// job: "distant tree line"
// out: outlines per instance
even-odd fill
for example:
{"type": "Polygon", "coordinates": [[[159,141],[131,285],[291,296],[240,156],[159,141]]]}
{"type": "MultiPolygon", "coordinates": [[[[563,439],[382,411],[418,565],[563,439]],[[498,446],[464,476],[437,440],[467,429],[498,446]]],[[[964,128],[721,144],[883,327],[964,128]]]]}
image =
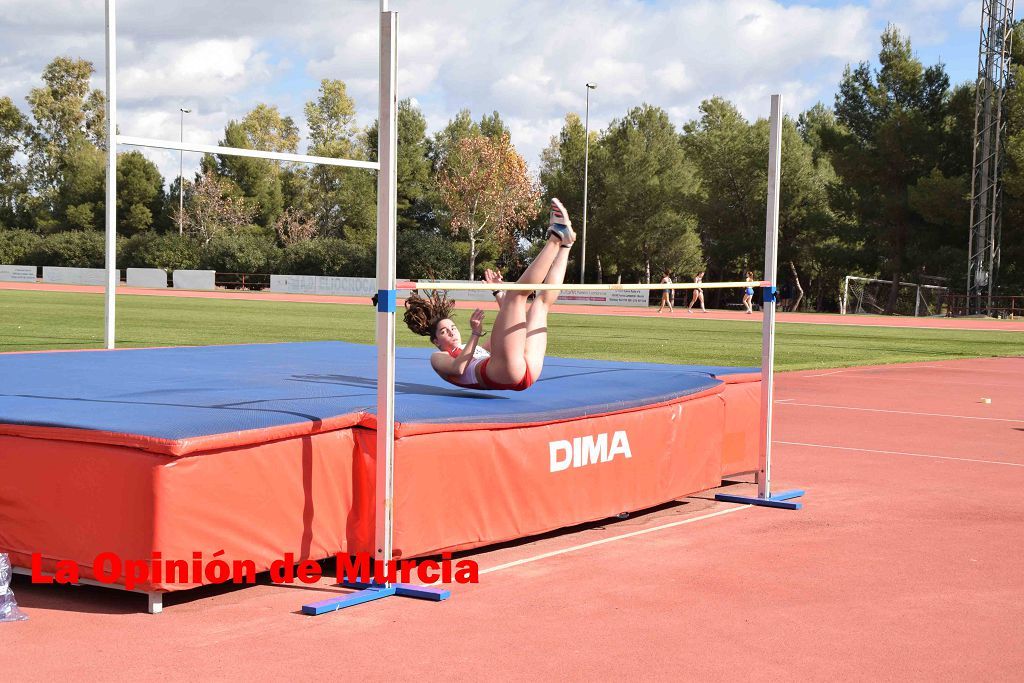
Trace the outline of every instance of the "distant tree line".
{"type": "MultiPolygon", "coordinates": [[[[882,35],[878,62],[847,66],[832,108],[820,104],[784,121],[780,210],[780,278],[802,291],[805,308],[834,309],[842,276],[855,274],[965,288],[975,95],[973,82],[951,87],[943,64],[925,66],[914,56],[909,39],[891,26],[882,35]]],[[[763,268],[768,121],[748,121],[731,102],[716,96],[701,103],[697,118],[676,129],[664,109],[643,103],[590,135],[586,270],[588,281],[656,281],[666,269],[682,280],[706,269],[706,280],[741,279],[743,271],[763,268]]],[[[338,275],[373,275],[375,254],[376,184],[373,171],[206,154],[195,177],[168,182],[140,151],[118,154],[118,234],[121,265],[338,275]],[[184,192],[184,210],[178,211],[179,188],[184,192]]],[[[485,267],[498,267],[514,278],[544,237],[547,197],[559,196],[581,228],[585,135],[580,117],[571,112],[540,157],[539,178],[532,178],[498,111],[475,119],[463,109],[436,135],[427,135],[425,116],[407,99],[398,109],[398,276],[479,277],[485,267]]],[[[7,97],[0,98],[0,263],[102,266],[105,152],[104,94],[89,87],[94,67],[88,62],[59,56],[44,69],[41,85],[27,95],[27,116],[7,97]]],[[[1019,294],[1024,278],[1024,95],[1019,87],[1024,63],[1024,35],[1016,37],[1007,95],[1001,287],[1019,294]]],[[[309,132],[305,154],[376,160],[377,123],[361,129],[343,81],[325,79],[303,112],[309,132]]],[[[227,122],[221,145],[298,153],[299,126],[275,107],[260,103],[240,120],[227,122]]],[[[569,279],[578,278],[580,263],[570,262],[569,279]]]]}

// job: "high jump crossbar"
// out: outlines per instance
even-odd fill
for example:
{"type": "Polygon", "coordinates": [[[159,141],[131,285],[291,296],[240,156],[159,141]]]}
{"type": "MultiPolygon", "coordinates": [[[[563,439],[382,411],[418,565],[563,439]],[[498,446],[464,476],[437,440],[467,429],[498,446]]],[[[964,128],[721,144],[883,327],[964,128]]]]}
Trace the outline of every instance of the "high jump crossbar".
{"type": "Polygon", "coordinates": [[[490,283],[475,281],[468,281],[464,283],[449,281],[441,282],[419,281],[410,280],[397,282],[397,290],[412,290],[416,289],[446,291],[542,291],[551,290],[570,291],[673,290],[718,289],[753,287],[771,287],[771,281],[716,282],[704,283],[634,283],[552,284],[539,283],[535,284],[521,284],[517,282],[501,283],[490,283]]]}

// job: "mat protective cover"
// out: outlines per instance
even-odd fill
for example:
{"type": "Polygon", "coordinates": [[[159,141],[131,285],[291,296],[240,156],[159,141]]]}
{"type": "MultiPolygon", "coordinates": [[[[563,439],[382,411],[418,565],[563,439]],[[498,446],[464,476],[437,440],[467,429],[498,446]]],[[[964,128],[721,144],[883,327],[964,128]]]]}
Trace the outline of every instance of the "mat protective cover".
{"type": "MultiPolygon", "coordinates": [[[[97,554],[111,551],[122,558],[145,560],[158,550],[166,559],[217,555],[223,561],[252,561],[260,572],[285,557],[321,559],[338,552],[374,552],[376,479],[376,349],[367,346],[328,342],[0,355],[0,547],[16,566],[28,567],[35,552],[47,572],[62,558],[77,561],[87,579],[97,554]]],[[[750,470],[756,464],[760,384],[757,370],[548,358],[539,381],[526,392],[469,391],[446,384],[429,369],[429,349],[398,349],[394,489],[394,549],[399,557],[413,557],[506,541],[661,504],[718,485],[725,474],[750,470]]],[[[166,577],[140,582],[142,590],[179,590],[206,582],[204,577],[171,580],[166,577]]]]}

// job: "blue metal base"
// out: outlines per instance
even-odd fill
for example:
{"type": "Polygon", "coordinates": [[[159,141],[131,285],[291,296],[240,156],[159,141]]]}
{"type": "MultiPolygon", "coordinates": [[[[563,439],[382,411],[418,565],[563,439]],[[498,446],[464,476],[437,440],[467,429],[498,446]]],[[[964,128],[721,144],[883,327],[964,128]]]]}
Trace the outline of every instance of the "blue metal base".
{"type": "Polygon", "coordinates": [[[804,490],[792,490],[775,494],[767,498],[763,498],[725,494],[715,494],[715,500],[720,501],[769,507],[792,510],[798,510],[802,508],[802,503],[796,502],[785,502],[793,498],[799,497],[804,495],[804,490]]]}
{"type": "Polygon", "coordinates": [[[382,585],[357,582],[345,582],[339,585],[346,587],[360,589],[355,592],[338,597],[330,598],[302,606],[302,614],[314,616],[335,611],[360,604],[392,596],[405,597],[435,601],[442,601],[450,598],[450,590],[432,588],[409,584],[391,584],[387,586],[382,585]]]}
{"type": "MultiPolygon", "coordinates": [[[[426,587],[414,584],[395,583],[390,585],[396,589],[396,595],[400,597],[411,597],[419,599],[435,601],[442,601],[448,599],[451,594],[449,590],[443,589],[426,587]]],[[[362,590],[381,586],[377,584],[362,582],[344,581],[339,584],[344,587],[362,590]]]]}

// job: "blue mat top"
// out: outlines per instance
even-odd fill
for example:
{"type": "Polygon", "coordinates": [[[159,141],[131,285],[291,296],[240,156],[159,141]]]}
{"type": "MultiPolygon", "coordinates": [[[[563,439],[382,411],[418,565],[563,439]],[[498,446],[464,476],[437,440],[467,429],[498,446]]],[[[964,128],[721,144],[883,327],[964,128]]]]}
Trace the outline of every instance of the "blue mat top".
{"type": "MultiPolygon", "coordinates": [[[[93,430],[176,440],[317,421],[352,414],[376,412],[376,347],[338,342],[295,343],[0,355],[0,423],[93,430]]],[[[547,358],[540,380],[525,392],[473,391],[446,384],[431,370],[428,359],[432,349],[399,348],[397,353],[396,421],[407,424],[523,423],[567,419],[660,403],[721,385],[717,375],[757,372],[756,368],[689,366],[547,358]]]]}

